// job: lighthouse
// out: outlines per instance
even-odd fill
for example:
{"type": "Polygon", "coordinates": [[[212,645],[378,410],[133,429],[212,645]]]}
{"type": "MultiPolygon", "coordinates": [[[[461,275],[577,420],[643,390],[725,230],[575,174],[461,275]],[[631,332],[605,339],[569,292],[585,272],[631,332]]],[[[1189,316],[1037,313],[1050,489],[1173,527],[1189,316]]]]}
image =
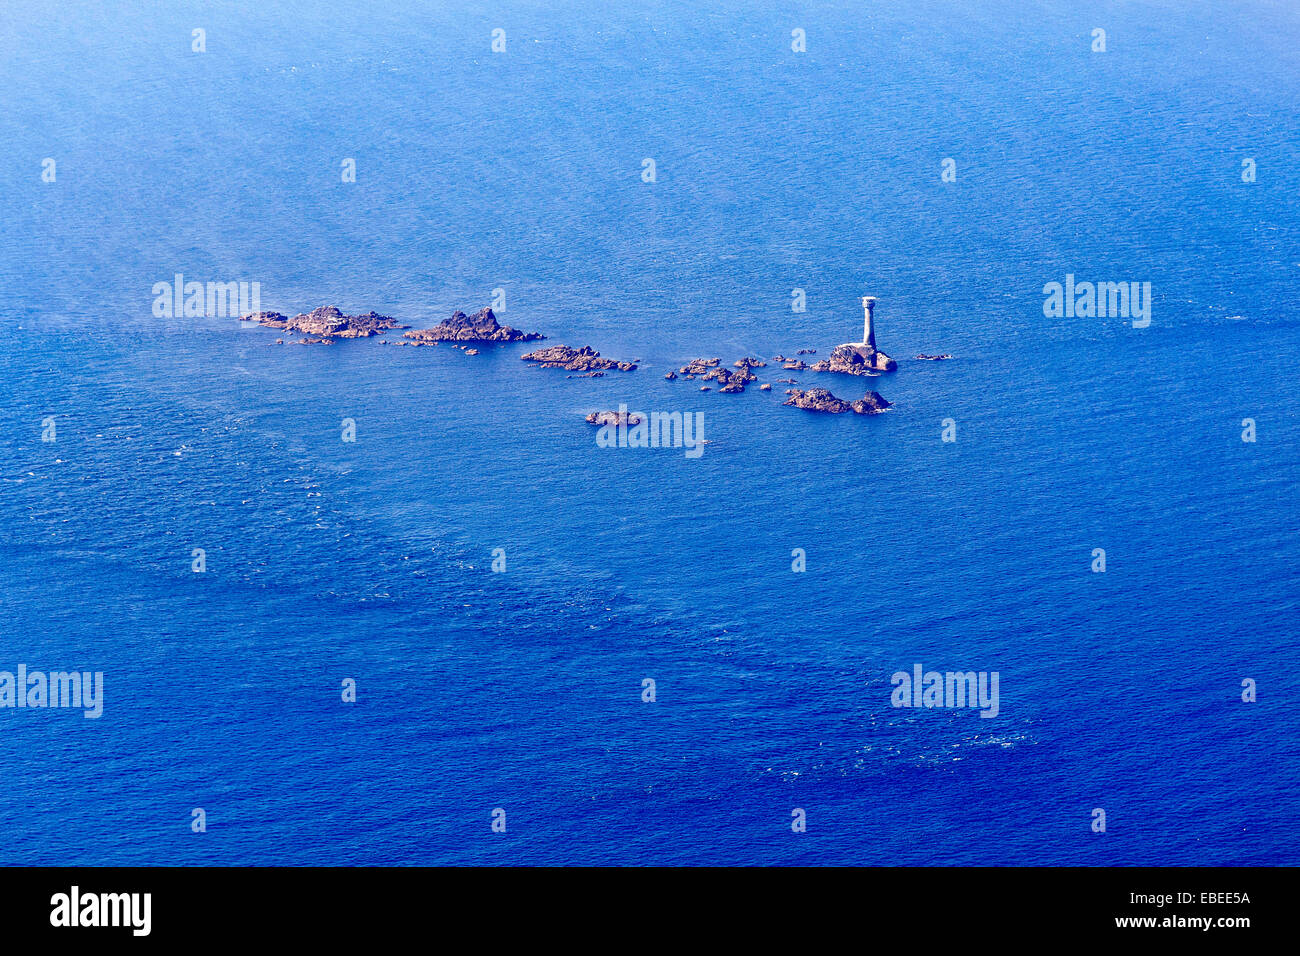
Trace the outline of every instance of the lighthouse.
{"type": "Polygon", "coordinates": [[[874,351],[876,347],[874,335],[873,318],[873,313],[876,297],[863,297],[861,301],[864,309],[864,334],[862,344],[868,347],[874,351]]]}

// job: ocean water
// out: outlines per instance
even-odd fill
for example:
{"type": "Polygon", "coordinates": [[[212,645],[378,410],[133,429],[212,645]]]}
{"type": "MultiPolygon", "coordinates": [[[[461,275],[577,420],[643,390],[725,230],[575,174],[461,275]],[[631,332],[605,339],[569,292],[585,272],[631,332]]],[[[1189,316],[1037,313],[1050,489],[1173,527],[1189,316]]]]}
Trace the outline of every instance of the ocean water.
{"type": "Polygon", "coordinates": [[[1298,440],[1295,394],[1300,10],[1288,2],[774,4],[317,4],[27,4],[0,17],[0,308],[0,668],[102,670],[105,712],[0,708],[0,862],[7,864],[1300,864],[1298,440]],[[152,286],[180,272],[196,280],[261,282],[261,307],[291,314],[324,304],[389,313],[418,328],[507,291],[501,321],[642,365],[589,380],[519,362],[526,346],[400,349],[369,340],[306,348],[273,346],[277,333],[221,318],[154,318],[152,286]],[[881,416],[820,416],[781,406],[783,386],[726,396],[662,376],[695,356],[766,357],[858,338],[862,294],[878,295],[877,340],[901,367],[873,380],[795,373],[848,399],[875,388],[895,405],[881,416]],[[623,403],[635,410],[703,412],[708,447],[694,460],[678,449],[599,449],[584,414],[623,403]],[[891,707],[891,674],[917,665],[1000,673],[1000,713],[891,707]],[[1043,285],[1065,278],[1152,283],[1151,323],[1043,316],[1043,285]]]}

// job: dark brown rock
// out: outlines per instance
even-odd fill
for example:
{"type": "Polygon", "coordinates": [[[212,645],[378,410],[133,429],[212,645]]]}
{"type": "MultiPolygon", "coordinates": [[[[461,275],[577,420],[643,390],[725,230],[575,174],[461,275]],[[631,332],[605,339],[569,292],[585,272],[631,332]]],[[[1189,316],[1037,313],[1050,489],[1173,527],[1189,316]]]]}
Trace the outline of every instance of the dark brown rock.
{"type": "Polygon", "coordinates": [[[591,424],[598,426],[610,425],[615,426],[634,426],[640,424],[642,418],[634,413],[606,410],[587,414],[586,421],[591,424]]]}
{"type": "Polygon", "coordinates": [[[452,342],[495,343],[541,340],[544,336],[535,332],[522,332],[509,326],[500,326],[491,308],[484,308],[470,317],[458,310],[448,319],[433,328],[406,332],[404,337],[425,342],[447,341],[452,342]]]}
{"type": "Polygon", "coordinates": [[[897,367],[897,363],[884,353],[868,345],[854,344],[843,344],[836,347],[827,359],[815,363],[812,367],[812,371],[827,372],[865,376],[874,376],[883,371],[894,371],[897,367]]]}
{"type": "Polygon", "coordinates": [[[610,370],[631,371],[637,368],[635,364],[604,358],[589,347],[574,349],[564,345],[555,345],[532,352],[521,357],[522,360],[537,363],[543,367],[563,369],[580,372],[592,372],[610,370]]]}
{"type": "Polygon", "coordinates": [[[255,321],[264,327],[300,333],[317,338],[312,342],[299,344],[332,344],[332,338],[358,338],[374,336],[392,329],[408,329],[392,317],[380,315],[372,311],[361,315],[346,315],[333,306],[326,306],[289,318],[278,312],[257,312],[242,317],[240,321],[255,321]]]}
{"type": "Polygon", "coordinates": [[[874,391],[868,391],[862,399],[851,403],[838,398],[825,388],[813,388],[805,391],[794,389],[787,390],[786,394],[790,396],[783,404],[807,410],[839,414],[851,411],[858,414],[877,414],[890,407],[890,403],[874,391]]]}
{"type": "MultiPolygon", "coordinates": [[[[721,393],[733,394],[743,392],[748,383],[757,380],[751,369],[756,359],[743,358],[734,363],[734,370],[722,367],[720,358],[696,358],[678,371],[685,378],[717,382],[721,393]]],[[[675,379],[677,375],[670,373],[666,378],[675,379]]],[[[758,362],[761,367],[766,364],[758,362]]]]}
{"type": "Polygon", "coordinates": [[[720,358],[707,359],[703,358],[698,358],[693,360],[678,370],[680,374],[689,378],[699,376],[701,377],[708,376],[711,371],[720,365],[720,358]]]}

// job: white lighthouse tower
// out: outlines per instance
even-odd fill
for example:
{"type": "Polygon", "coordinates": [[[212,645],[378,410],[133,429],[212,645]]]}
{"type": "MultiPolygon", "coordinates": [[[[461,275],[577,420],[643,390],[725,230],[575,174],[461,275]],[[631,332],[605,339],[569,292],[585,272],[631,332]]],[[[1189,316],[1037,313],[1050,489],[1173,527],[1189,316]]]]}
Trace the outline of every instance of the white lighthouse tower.
{"type": "Polygon", "coordinates": [[[867,296],[861,299],[864,310],[864,334],[862,344],[873,350],[876,349],[874,334],[873,319],[873,312],[876,298],[867,296]]]}

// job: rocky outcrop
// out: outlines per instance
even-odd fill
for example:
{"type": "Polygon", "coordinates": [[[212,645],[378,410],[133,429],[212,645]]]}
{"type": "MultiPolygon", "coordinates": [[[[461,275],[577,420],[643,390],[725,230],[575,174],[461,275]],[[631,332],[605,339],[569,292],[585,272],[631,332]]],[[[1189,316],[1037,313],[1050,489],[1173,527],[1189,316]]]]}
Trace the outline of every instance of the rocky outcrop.
{"type": "Polygon", "coordinates": [[[325,306],[290,318],[276,312],[255,312],[242,317],[241,321],[255,321],[264,327],[300,333],[317,337],[315,341],[299,344],[332,344],[329,340],[340,338],[360,338],[374,336],[392,329],[409,329],[392,317],[380,315],[372,311],[361,315],[346,315],[334,306],[325,306]]]}
{"type": "Polygon", "coordinates": [[[891,407],[891,403],[884,399],[877,391],[867,391],[862,399],[853,402],[853,412],[860,414],[878,414],[891,407]]]}
{"type": "Polygon", "coordinates": [[[856,344],[843,344],[836,347],[827,359],[817,362],[811,367],[813,371],[868,376],[873,376],[885,371],[896,371],[897,363],[884,353],[868,345],[856,344]]]}
{"type": "Polygon", "coordinates": [[[535,362],[543,367],[564,369],[577,372],[599,372],[608,370],[631,371],[637,368],[636,364],[601,357],[599,353],[588,347],[574,349],[564,345],[555,345],[532,352],[521,357],[525,361],[535,362]]]}
{"type": "Polygon", "coordinates": [[[756,380],[756,376],[750,371],[749,366],[741,366],[724,379],[720,374],[718,380],[721,386],[720,391],[726,393],[742,392],[747,384],[756,380]]]}
{"type": "Polygon", "coordinates": [[[858,414],[879,414],[891,405],[878,392],[868,391],[862,399],[854,402],[845,401],[836,397],[827,389],[816,387],[805,391],[794,389],[787,390],[786,394],[790,396],[783,404],[807,410],[838,414],[852,411],[858,414]]]}
{"type": "Polygon", "coordinates": [[[523,332],[508,326],[500,326],[491,308],[485,308],[471,316],[457,310],[451,317],[433,328],[405,332],[405,338],[427,342],[455,342],[498,343],[539,340],[546,337],[537,332],[523,332]]]}
{"type": "Polygon", "coordinates": [[[641,417],[634,413],[606,410],[587,414],[586,421],[591,424],[598,426],[623,426],[632,427],[641,423],[641,417]]]}
{"type": "Polygon", "coordinates": [[[705,376],[712,370],[720,366],[720,358],[699,358],[691,360],[688,364],[679,369],[679,374],[688,378],[705,376]]]}
{"type": "MultiPolygon", "coordinates": [[[[678,370],[683,378],[717,382],[721,393],[733,394],[743,392],[747,384],[757,379],[750,368],[766,366],[758,359],[743,358],[734,363],[734,370],[722,367],[720,358],[696,358],[678,370]]],[[[670,372],[668,377],[675,379],[677,376],[670,372]]]]}

